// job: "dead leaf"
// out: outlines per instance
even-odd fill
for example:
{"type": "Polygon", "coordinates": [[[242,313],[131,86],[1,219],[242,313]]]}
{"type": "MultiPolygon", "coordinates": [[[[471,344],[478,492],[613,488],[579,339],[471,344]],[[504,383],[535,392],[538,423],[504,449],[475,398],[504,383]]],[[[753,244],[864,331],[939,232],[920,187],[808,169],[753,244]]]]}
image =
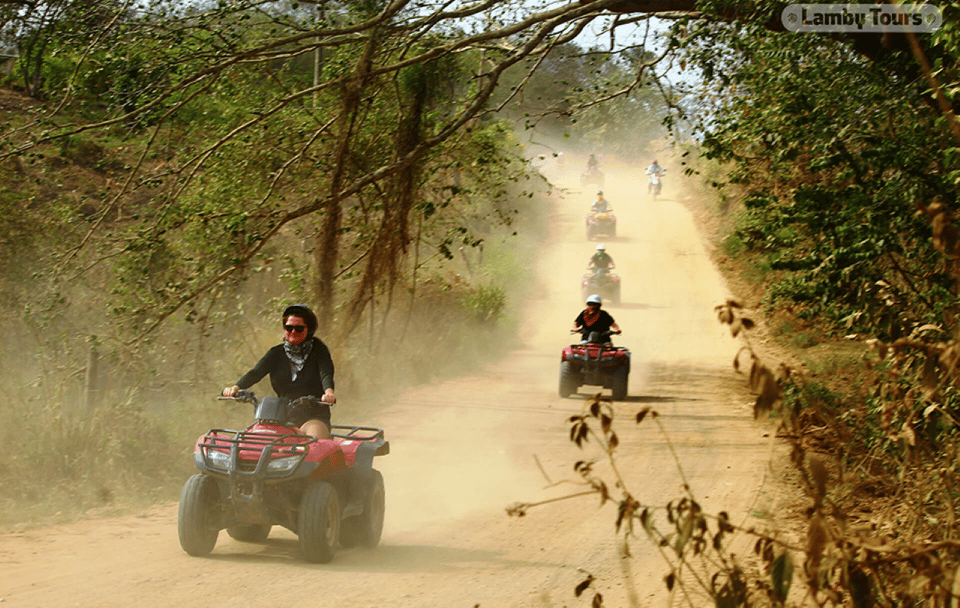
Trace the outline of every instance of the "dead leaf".
{"type": "Polygon", "coordinates": [[[880,340],[876,339],[870,339],[865,342],[878,353],[879,360],[882,360],[886,358],[888,347],[886,343],[880,340]]]}
{"type": "Polygon", "coordinates": [[[939,325],[933,324],[925,324],[914,329],[911,333],[911,337],[913,338],[922,333],[926,331],[931,331],[942,332],[943,330],[939,325]]]}
{"type": "Polygon", "coordinates": [[[936,362],[933,356],[929,355],[925,359],[922,374],[922,388],[924,397],[929,400],[933,400],[937,393],[939,388],[939,383],[937,375],[937,367],[936,362]]]}
{"type": "Polygon", "coordinates": [[[806,565],[807,573],[811,581],[817,581],[821,562],[828,539],[828,531],[825,522],[819,512],[815,512],[811,517],[808,528],[807,543],[807,556],[806,565]]]}
{"type": "Polygon", "coordinates": [[[737,318],[730,324],[730,330],[732,337],[737,337],[742,328],[742,324],[741,319],[737,318]]]}
{"type": "MultiPolygon", "coordinates": [[[[931,222],[933,233],[933,243],[936,249],[948,257],[957,258],[957,246],[960,235],[960,231],[952,224],[950,216],[944,208],[935,212],[931,222]]],[[[928,209],[933,208],[933,205],[928,209]]]]}
{"type": "Polygon", "coordinates": [[[958,567],[954,573],[951,591],[951,595],[947,603],[947,608],[960,608],[960,567],[958,567]]]}
{"type": "Polygon", "coordinates": [[[914,448],[916,444],[916,436],[915,432],[909,424],[906,421],[901,428],[900,437],[902,439],[909,445],[914,448]]]}
{"type": "Polygon", "coordinates": [[[591,585],[594,579],[593,575],[589,575],[575,587],[575,596],[578,597],[591,585]]]}
{"type": "Polygon", "coordinates": [[[813,482],[815,506],[820,506],[825,498],[826,489],[829,479],[829,471],[822,457],[815,455],[811,455],[808,459],[808,467],[813,482]]]}
{"type": "Polygon", "coordinates": [[[730,324],[733,319],[733,314],[731,310],[727,307],[720,307],[718,314],[718,319],[720,323],[726,324],[730,324]]]}

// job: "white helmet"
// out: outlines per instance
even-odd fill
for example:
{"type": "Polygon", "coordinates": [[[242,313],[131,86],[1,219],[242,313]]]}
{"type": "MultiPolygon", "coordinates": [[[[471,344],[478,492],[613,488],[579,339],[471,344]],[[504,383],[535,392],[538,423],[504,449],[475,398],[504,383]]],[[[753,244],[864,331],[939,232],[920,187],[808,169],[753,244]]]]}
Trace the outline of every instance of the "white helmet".
{"type": "Polygon", "coordinates": [[[596,248],[597,251],[605,251],[605,245],[603,244],[598,244],[596,248]]]}
{"type": "Polygon", "coordinates": [[[594,294],[589,296],[586,300],[587,304],[594,303],[598,305],[602,305],[602,301],[601,296],[597,294],[594,294]]]}

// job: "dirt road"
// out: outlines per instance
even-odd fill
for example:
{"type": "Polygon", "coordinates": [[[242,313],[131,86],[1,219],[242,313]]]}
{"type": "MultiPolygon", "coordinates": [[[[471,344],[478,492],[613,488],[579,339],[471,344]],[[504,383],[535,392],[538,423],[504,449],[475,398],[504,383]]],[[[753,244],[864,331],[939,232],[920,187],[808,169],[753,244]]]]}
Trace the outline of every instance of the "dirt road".
{"type": "MultiPolygon", "coordinates": [[[[573,589],[587,571],[596,576],[607,606],[680,604],[683,597],[668,598],[662,581],[668,567],[642,537],[633,543],[631,559],[621,559],[614,524],[616,505],[599,508],[595,497],[552,503],[533,510],[524,518],[507,518],[504,508],[515,501],[534,501],[576,490],[568,485],[549,487],[533,456],[551,480],[573,479],[573,462],[596,453],[570,445],[566,417],[580,410],[582,399],[560,399],[557,394],[559,352],[571,339],[566,330],[582,307],[578,280],[596,244],[586,241],[582,221],[596,188],[581,191],[575,167],[559,181],[571,189],[557,202],[552,241],[539,260],[541,293],[527,308],[525,328],[514,350],[502,362],[476,374],[402,394],[370,423],[387,428],[393,453],[377,462],[387,484],[387,514],[382,544],[375,550],[343,550],[326,566],[302,562],[294,535],[276,528],[266,544],[240,544],[223,533],[210,558],[190,558],[178,546],[176,505],[164,505],[138,516],[88,521],[42,530],[0,535],[0,601],[6,606],[168,606],[184,608],[220,605],[275,606],[287,605],[371,607],[437,606],[442,607],[589,606],[589,599],[575,599],[573,589]]],[[[730,366],[738,345],[716,321],[712,308],[727,296],[721,279],[707,257],[688,212],[676,200],[677,173],[669,173],[661,199],[650,201],[640,167],[607,167],[605,191],[619,218],[619,237],[605,241],[624,281],[622,305],[610,309],[624,331],[617,343],[631,347],[634,359],[627,402],[617,404],[620,439],[619,463],[634,494],[647,505],[662,505],[681,494],[682,480],[666,439],[645,423],[638,430],[632,416],[644,405],[657,409],[692,490],[708,513],[726,509],[739,524],[767,509],[775,489],[767,469],[770,446],[769,431],[751,421],[751,397],[730,366]]],[[[708,605],[704,597],[692,596],[691,605],[708,605]]]]}

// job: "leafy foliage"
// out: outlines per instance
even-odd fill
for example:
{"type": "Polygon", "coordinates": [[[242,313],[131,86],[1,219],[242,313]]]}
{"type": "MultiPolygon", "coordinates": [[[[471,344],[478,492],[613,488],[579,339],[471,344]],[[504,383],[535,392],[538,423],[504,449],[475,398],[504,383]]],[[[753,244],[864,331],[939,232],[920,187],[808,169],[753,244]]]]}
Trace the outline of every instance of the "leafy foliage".
{"type": "Polygon", "coordinates": [[[707,74],[716,107],[703,142],[706,156],[734,162],[730,182],[746,188],[745,219],[737,235],[750,250],[763,252],[781,277],[770,291],[769,303],[790,302],[806,317],[820,317],[846,329],[896,338],[925,323],[943,321],[943,310],[954,305],[955,275],[939,262],[926,217],[917,214],[917,201],[955,200],[955,184],[948,178],[949,166],[934,150],[949,148],[950,134],[942,129],[938,110],[928,104],[925,90],[904,79],[913,64],[910,56],[894,55],[879,61],[869,61],[841,43],[822,38],[750,30],[750,43],[745,43],[733,28],[691,28],[690,39],[719,36],[729,45],[723,71],[707,69],[717,61],[716,52],[690,42],[688,54],[707,74]]]}

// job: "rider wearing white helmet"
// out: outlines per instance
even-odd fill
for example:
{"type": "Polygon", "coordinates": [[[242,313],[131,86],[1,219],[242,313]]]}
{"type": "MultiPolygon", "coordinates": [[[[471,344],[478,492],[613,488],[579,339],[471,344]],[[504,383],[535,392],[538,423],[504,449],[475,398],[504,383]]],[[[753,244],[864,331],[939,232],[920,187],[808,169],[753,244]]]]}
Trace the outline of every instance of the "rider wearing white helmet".
{"type": "MultiPolygon", "coordinates": [[[[586,338],[588,333],[597,332],[603,333],[611,330],[615,334],[620,334],[621,330],[611,315],[606,311],[601,309],[602,303],[601,297],[597,294],[593,294],[587,298],[586,307],[576,318],[574,322],[573,330],[580,333],[586,338]]],[[[601,341],[605,342],[610,341],[608,336],[604,336],[601,341]]]]}
{"type": "Polygon", "coordinates": [[[607,272],[615,267],[614,261],[610,255],[606,253],[606,249],[604,244],[599,244],[596,248],[596,252],[590,259],[588,265],[588,269],[593,269],[597,271],[607,272]]]}

